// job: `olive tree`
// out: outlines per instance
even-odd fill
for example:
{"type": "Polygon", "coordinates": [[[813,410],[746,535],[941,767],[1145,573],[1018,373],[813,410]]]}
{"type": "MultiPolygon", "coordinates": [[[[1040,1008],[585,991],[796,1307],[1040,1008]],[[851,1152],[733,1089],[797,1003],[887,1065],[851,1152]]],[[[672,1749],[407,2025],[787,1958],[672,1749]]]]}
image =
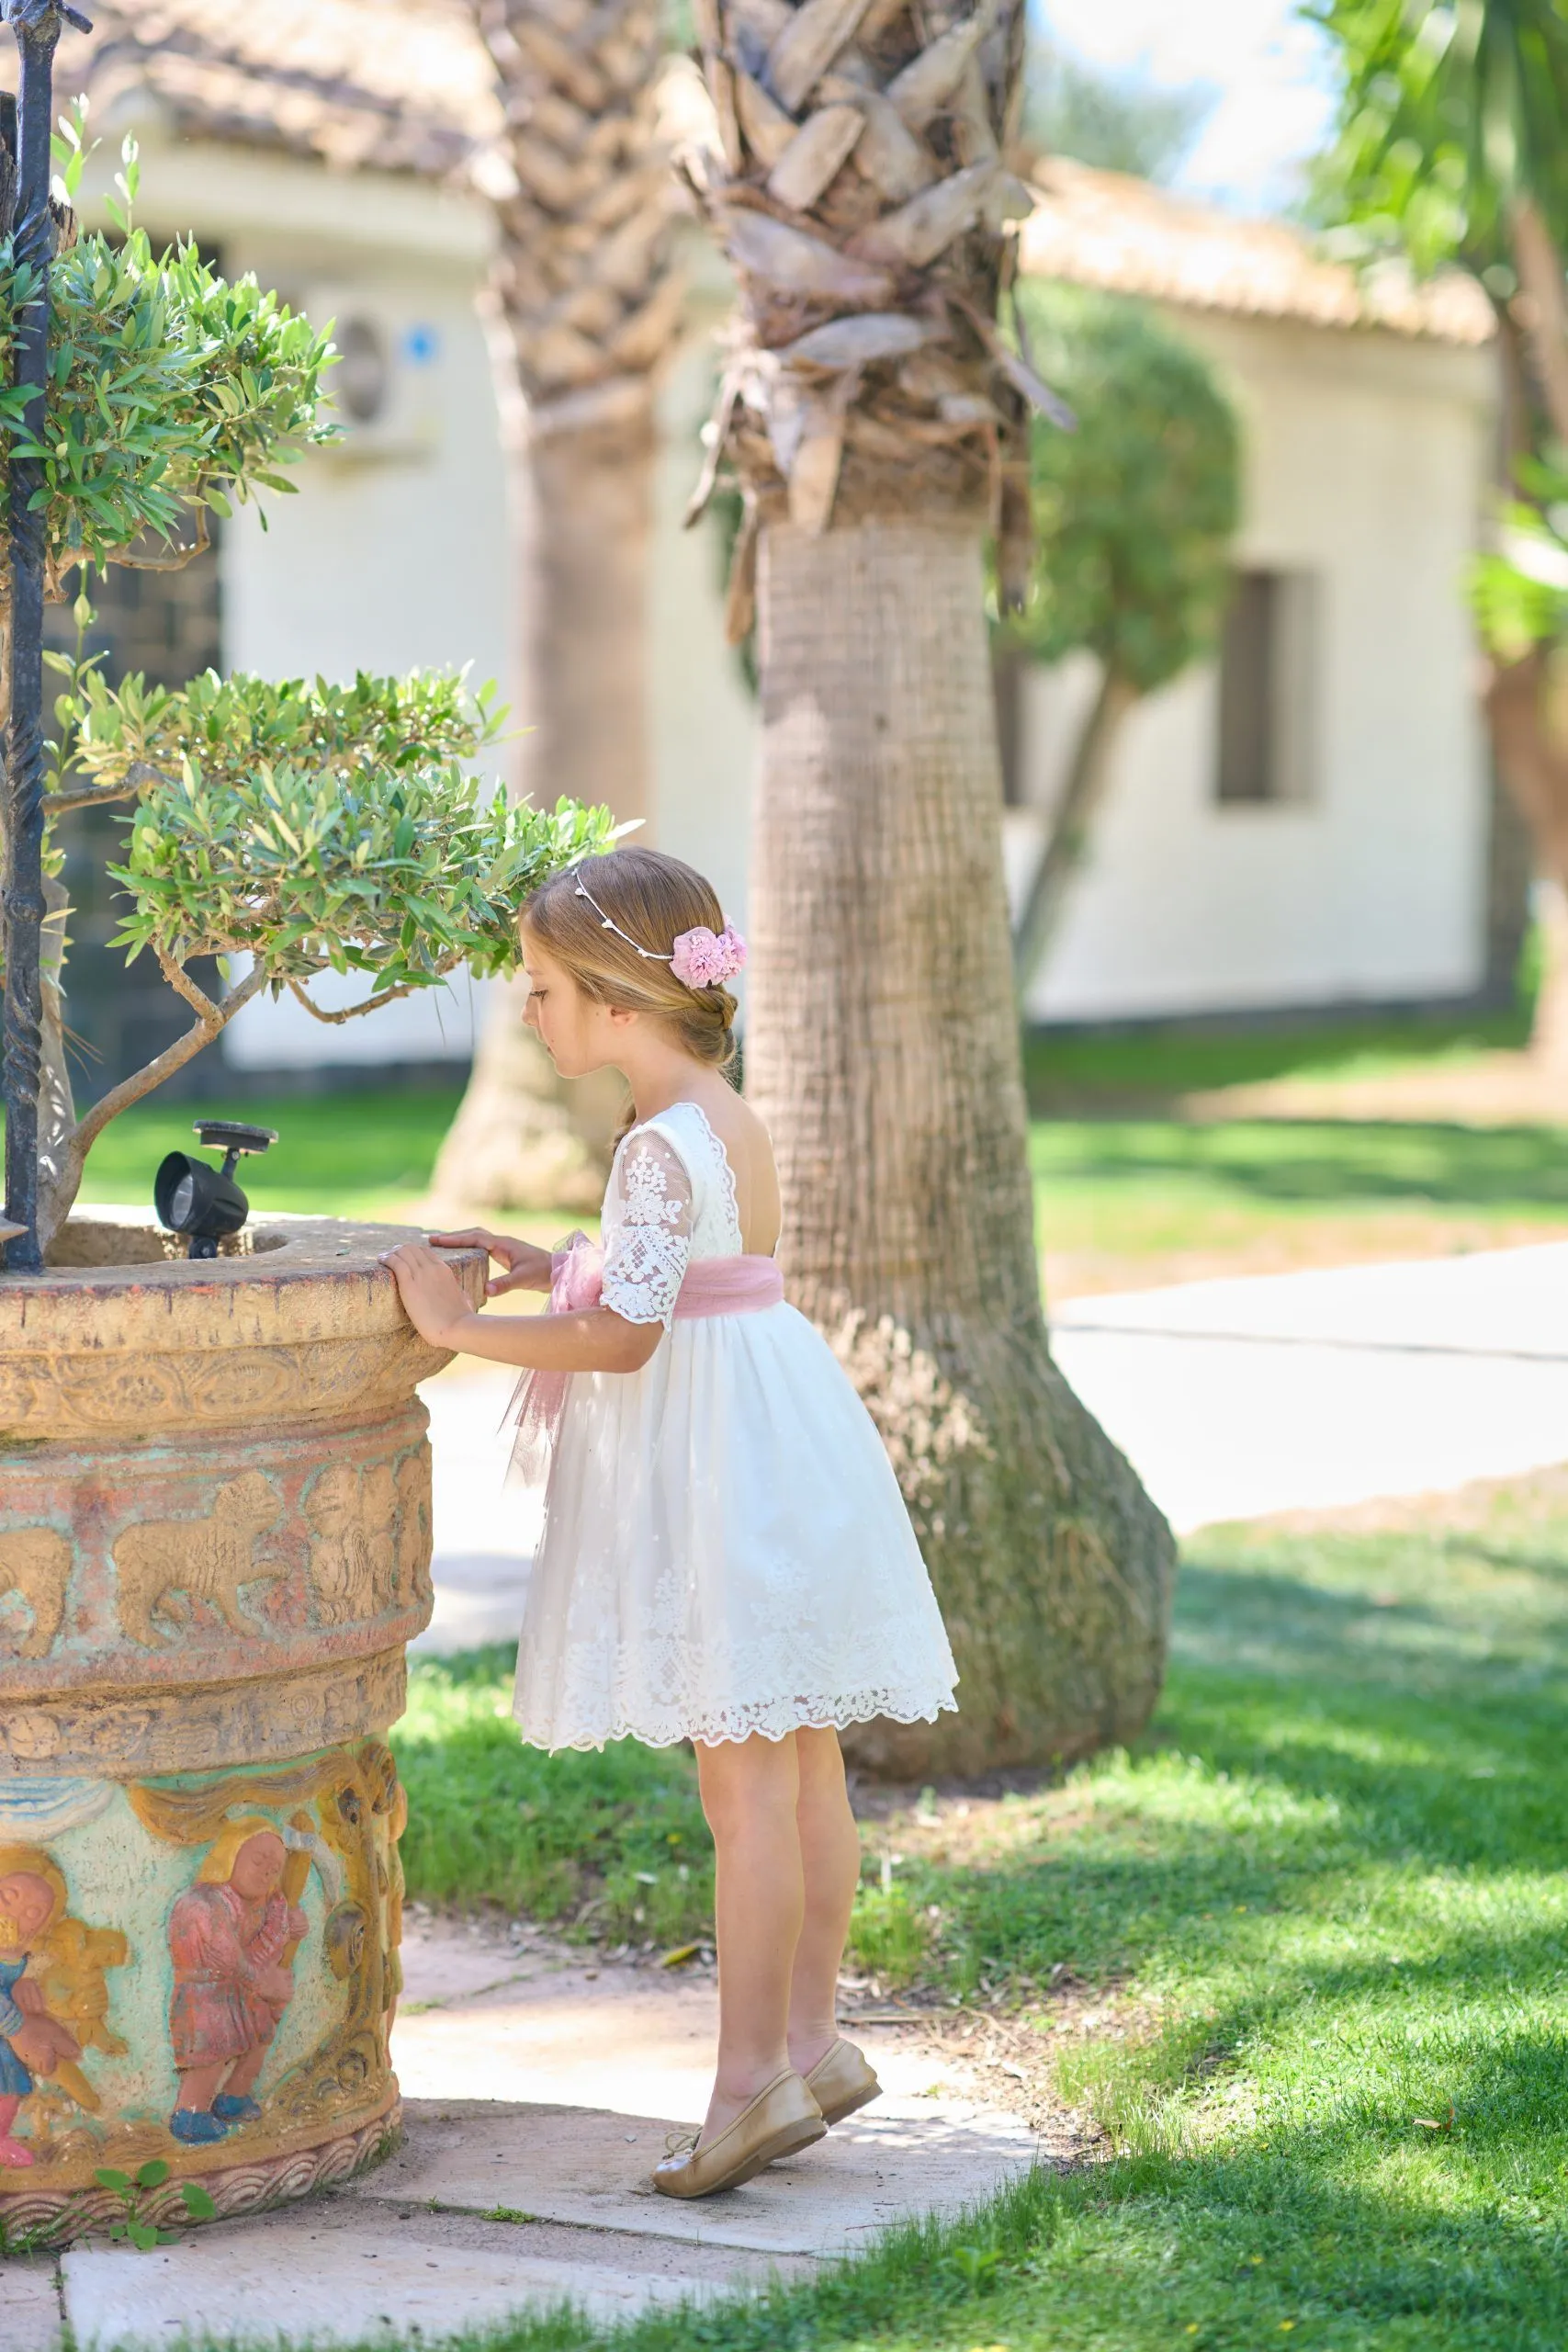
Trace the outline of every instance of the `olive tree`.
{"type": "MultiPolygon", "coordinates": [[[[502,787],[478,782],[468,764],[497,735],[499,713],[452,674],[358,679],[351,685],[208,674],[178,692],[105,680],[96,661],[51,656],[62,673],[43,793],[45,889],[38,1113],[36,1255],[47,1250],[77,1194],[86,1154],[106,1123],[186,1063],[264,989],[290,989],[322,1020],[352,1017],[315,1006],[309,983],[325,972],[367,974],[371,985],[355,1015],[467,966],[483,975],[514,968],[519,898],[561,863],[610,837],[608,814],[563,801],[551,812],[509,804],[502,787]],[[119,941],[130,956],[150,953],[193,1014],[185,1035],[78,1117],[66,1056],[63,977],[70,914],[55,828],[73,808],[123,804],[124,850],[111,871],[127,896],[119,941]],[[250,959],[220,997],[201,987],[190,967],[209,957],[250,959]]],[[[333,435],[323,389],[331,345],[252,277],[225,280],[186,243],[160,253],[130,220],[137,162],[128,141],[113,234],[79,234],[62,203],[49,274],[43,426],[37,430],[11,361],[40,300],[38,274],[0,246],[0,428],[34,470],[46,596],[75,601],[85,628],[89,578],[110,562],[164,568],[186,561],[208,543],[208,516],[293,487],[284,469],[333,435]]],[[[65,197],[75,194],[85,155],[80,119],[63,124],[56,145],[65,197]]],[[[14,529],[8,491],[0,494],[0,532],[14,529]]],[[[7,656],[15,605],[0,605],[7,656]]]]}

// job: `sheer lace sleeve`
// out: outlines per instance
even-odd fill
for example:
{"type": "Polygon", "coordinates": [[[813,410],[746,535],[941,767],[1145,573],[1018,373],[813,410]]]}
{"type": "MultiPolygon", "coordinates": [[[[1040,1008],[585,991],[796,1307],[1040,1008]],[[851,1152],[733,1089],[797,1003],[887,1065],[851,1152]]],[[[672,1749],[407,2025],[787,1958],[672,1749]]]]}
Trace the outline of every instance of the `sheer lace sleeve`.
{"type": "Polygon", "coordinates": [[[669,1324],[690,1257],[694,1212],[692,1181],[678,1153],[661,1135],[645,1130],[630,1136],[617,1163],[605,1221],[602,1303],[630,1322],[669,1324]]]}

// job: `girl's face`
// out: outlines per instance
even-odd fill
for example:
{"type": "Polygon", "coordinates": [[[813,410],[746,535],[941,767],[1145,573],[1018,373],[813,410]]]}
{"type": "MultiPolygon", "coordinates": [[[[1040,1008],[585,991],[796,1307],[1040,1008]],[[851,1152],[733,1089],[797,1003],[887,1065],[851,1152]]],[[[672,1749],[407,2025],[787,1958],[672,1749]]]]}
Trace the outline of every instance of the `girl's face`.
{"type": "Polygon", "coordinates": [[[525,925],[523,933],[525,967],[531,986],[525,1018],[540,1038],[560,1076],[576,1079],[617,1061],[617,1048],[625,1040],[626,1026],[637,1016],[615,1011],[586,996],[525,925]]]}

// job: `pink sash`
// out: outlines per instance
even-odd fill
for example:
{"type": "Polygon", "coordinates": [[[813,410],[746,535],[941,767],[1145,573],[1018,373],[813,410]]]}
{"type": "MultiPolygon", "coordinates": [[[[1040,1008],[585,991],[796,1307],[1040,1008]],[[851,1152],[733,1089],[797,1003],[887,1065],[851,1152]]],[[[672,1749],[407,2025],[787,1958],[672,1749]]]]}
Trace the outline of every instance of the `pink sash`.
{"type": "MultiPolygon", "coordinates": [[[[681,1320],[758,1313],[784,1302],[783,1274],[773,1258],[743,1254],[690,1261],[674,1305],[674,1319],[681,1320]]],[[[512,1458],[513,1468],[529,1487],[547,1485],[572,1374],[525,1367],[514,1389],[505,1419],[515,1419],[516,1431],[512,1458]]],[[[552,1282],[547,1312],[556,1314],[587,1311],[601,1304],[604,1252],[580,1231],[552,1255],[552,1282]]]]}

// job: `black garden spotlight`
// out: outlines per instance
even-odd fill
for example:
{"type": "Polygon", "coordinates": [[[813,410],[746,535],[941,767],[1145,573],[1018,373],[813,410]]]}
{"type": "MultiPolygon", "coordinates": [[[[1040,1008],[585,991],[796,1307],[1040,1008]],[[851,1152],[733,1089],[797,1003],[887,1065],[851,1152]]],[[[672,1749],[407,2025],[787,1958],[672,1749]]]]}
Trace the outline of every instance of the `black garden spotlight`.
{"type": "Polygon", "coordinates": [[[249,1214],[249,1199],[234,1180],[234,1170],[239,1157],[262,1153],[276,1139],[276,1131],[222,1119],[195,1121],[194,1129],[204,1148],[224,1152],[222,1170],[181,1152],[170,1152],[161,1163],[154,1180],[154,1205],[161,1225],[188,1238],[187,1256],[192,1259],[215,1259],[220,1240],[242,1229],[249,1214]]]}

